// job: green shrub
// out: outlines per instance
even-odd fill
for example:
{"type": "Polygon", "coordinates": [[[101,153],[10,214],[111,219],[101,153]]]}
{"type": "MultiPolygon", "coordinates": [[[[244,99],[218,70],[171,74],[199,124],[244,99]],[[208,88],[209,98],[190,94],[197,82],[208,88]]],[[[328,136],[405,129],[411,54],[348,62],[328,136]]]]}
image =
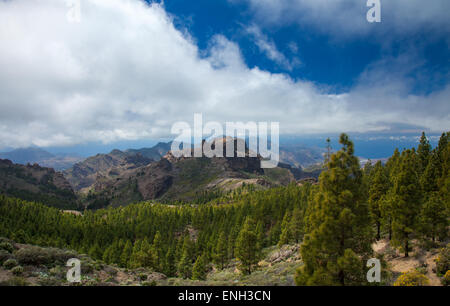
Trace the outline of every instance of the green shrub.
{"type": "Polygon", "coordinates": [[[11,278],[6,281],[0,283],[0,286],[28,286],[29,284],[24,278],[15,276],[11,278]]]}
{"type": "Polygon", "coordinates": [[[0,265],[3,265],[4,262],[11,258],[12,258],[12,256],[8,251],[4,250],[0,250],[0,265]]]}
{"type": "Polygon", "coordinates": [[[64,270],[62,266],[58,266],[54,267],[49,270],[49,274],[57,278],[64,278],[64,277],[66,273],[65,268],[64,270]]]}
{"type": "Polygon", "coordinates": [[[155,280],[154,280],[150,282],[147,281],[142,283],[141,285],[144,286],[157,286],[157,284],[155,280]]]}
{"type": "Polygon", "coordinates": [[[18,264],[17,260],[13,259],[10,259],[6,260],[3,264],[3,266],[4,268],[9,270],[17,266],[18,266],[18,264]]]}
{"type": "Polygon", "coordinates": [[[447,273],[448,270],[450,270],[450,244],[446,244],[448,245],[446,247],[441,249],[439,254],[435,261],[436,263],[436,271],[438,276],[442,276],[447,273]]]}
{"type": "Polygon", "coordinates": [[[15,266],[15,267],[11,269],[11,271],[14,275],[18,276],[22,274],[24,270],[22,266],[15,266]]]}
{"type": "Polygon", "coordinates": [[[13,245],[10,243],[5,241],[1,241],[3,242],[0,242],[0,250],[4,250],[10,253],[12,253],[14,249],[13,245]]]}
{"type": "Polygon", "coordinates": [[[57,279],[53,277],[43,277],[38,279],[38,284],[42,286],[57,286],[61,284],[61,282],[57,279]]]}
{"type": "Polygon", "coordinates": [[[36,265],[47,265],[66,264],[67,260],[76,256],[76,254],[72,252],[58,249],[54,248],[43,248],[35,246],[29,246],[31,247],[22,248],[16,252],[15,256],[21,264],[36,265]]]}
{"type": "Polygon", "coordinates": [[[450,286],[450,270],[448,270],[445,274],[443,278],[442,277],[442,282],[443,286],[450,286]]]}
{"type": "Polygon", "coordinates": [[[94,264],[93,264],[90,262],[86,261],[82,261],[81,264],[81,273],[84,275],[88,274],[93,273],[95,269],[94,264]]]}

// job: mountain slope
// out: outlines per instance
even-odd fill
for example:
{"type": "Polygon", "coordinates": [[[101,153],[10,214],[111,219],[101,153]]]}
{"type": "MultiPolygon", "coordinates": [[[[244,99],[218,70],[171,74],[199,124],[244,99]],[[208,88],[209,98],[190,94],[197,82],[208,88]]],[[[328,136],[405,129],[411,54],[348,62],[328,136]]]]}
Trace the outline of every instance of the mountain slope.
{"type": "Polygon", "coordinates": [[[129,153],[118,150],[114,150],[107,154],[98,154],[88,158],[81,162],[77,163],[71,168],[64,171],[64,175],[76,191],[88,190],[93,184],[102,182],[110,179],[114,179],[132,169],[149,164],[153,160],[138,153],[129,153]]]}
{"type": "Polygon", "coordinates": [[[27,166],[13,163],[9,160],[4,160],[0,159],[0,193],[27,200],[45,203],[47,205],[65,209],[73,209],[77,208],[77,198],[68,182],[60,172],[55,172],[54,169],[41,167],[36,164],[27,166]]]}
{"type": "MultiPolygon", "coordinates": [[[[128,204],[134,202],[157,199],[161,201],[198,201],[212,193],[218,194],[232,190],[246,184],[254,185],[260,188],[267,188],[271,186],[286,185],[295,180],[291,172],[285,168],[265,169],[260,167],[261,157],[250,157],[247,148],[246,157],[237,157],[236,149],[233,157],[215,157],[211,158],[203,157],[194,158],[188,157],[181,157],[177,158],[170,152],[159,161],[123,173],[116,178],[104,181],[98,181],[93,184],[90,193],[87,197],[87,203],[93,208],[103,207],[111,204],[115,206],[128,204]]],[[[232,140],[227,138],[222,144],[225,149],[226,142],[232,140]]]]}
{"type": "Polygon", "coordinates": [[[85,192],[89,191],[94,184],[97,184],[97,188],[104,182],[110,179],[115,179],[121,176],[127,175],[130,170],[146,165],[153,161],[159,161],[170,149],[171,143],[165,143],[161,142],[153,147],[149,148],[133,149],[129,149],[125,151],[114,150],[107,154],[98,154],[75,164],[71,168],[64,171],[64,174],[75,190],[85,192]]]}

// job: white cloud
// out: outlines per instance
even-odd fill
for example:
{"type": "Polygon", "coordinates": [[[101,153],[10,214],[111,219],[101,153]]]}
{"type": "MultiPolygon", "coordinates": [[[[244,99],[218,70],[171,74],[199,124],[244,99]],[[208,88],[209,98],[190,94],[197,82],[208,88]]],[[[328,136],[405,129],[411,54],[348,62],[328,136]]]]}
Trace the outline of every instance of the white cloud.
{"type": "Polygon", "coordinates": [[[373,34],[376,39],[384,40],[395,35],[413,33],[419,29],[426,29],[446,34],[450,33],[450,19],[448,15],[450,4],[449,0],[434,0],[430,1],[416,0],[381,0],[381,23],[369,23],[366,19],[367,10],[371,9],[367,5],[367,0],[246,0],[228,0],[232,2],[248,2],[259,24],[268,26],[292,24],[297,24],[303,26],[312,26],[323,32],[339,38],[373,34]]]}
{"type": "Polygon", "coordinates": [[[375,69],[368,71],[354,90],[342,95],[331,95],[307,81],[295,81],[282,74],[274,74],[255,68],[250,70],[244,63],[238,46],[222,36],[215,36],[206,57],[200,55],[197,47],[190,37],[174,28],[172,21],[163,8],[156,4],[149,6],[138,0],[82,0],[82,22],[78,24],[68,23],[66,19],[67,8],[62,0],[15,0],[0,1],[0,147],[37,145],[42,146],[66,145],[92,141],[106,142],[170,136],[170,127],[176,120],[192,121],[194,112],[201,112],[205,121],[280,121],[281,133],[305,133],[347,131],[374,131],[398,123],[421,125],[434,130],[448,129],[450,87],[428,96],[405,96],[400,79],[393,79],[389,87],[374,81],[378,79],[375,69]]]}
{"type": "Polygon", "coordinates": [[[299,58],[295,58],[291,61],[282,53],[278,50],[274,42],[267,37],[267,35],[263,34],[258,26],[252,25],[246,28],[246,32],[251,36],[252,36],[256,44],[261,52],[265,54],[268,58],[276,63],[283,68],[288,70],[292,70],[296,66],[300,64],[299,58]]]}

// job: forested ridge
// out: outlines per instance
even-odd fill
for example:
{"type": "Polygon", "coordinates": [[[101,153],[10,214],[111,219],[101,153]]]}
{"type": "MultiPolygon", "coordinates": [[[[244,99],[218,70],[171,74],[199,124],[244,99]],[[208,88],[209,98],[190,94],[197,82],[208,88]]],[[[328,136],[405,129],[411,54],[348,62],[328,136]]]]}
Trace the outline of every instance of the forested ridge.
{"type": "Polygon", "coordinates": [[[342,149],[329,157],[317,185],[305,184],[301,186],[293,183],[286,187],[277,187],[266,190],[253,190],[251,186],[245,186],[206,204],[184,204],[172,205],[144,202],[123,207],[84,211],[82,216],[67,213],[41,204],[0,196],[0,235],[24,243],[72,249],[108,263],[130,268],[147,267],[170,276],[198,279],[204,279],[212,263],[218,270],[223,268],[234,258],[238,258],[241,273],[252,273],[261,256],[261,250],[268,246],[301,243],[300,253],[304,264],[298,268],[295,278],[298,285],[352,285],[365,283],[366,260],[374,255],[370,244],[385,236],[408,257],[413,243],[431,244],[444,241],[448,236],[450,175],[450,133],[443,133],[437,147],[432,149],[423,133],[418,149],[396,150],[387,163],[366,164],[362,170],[354,153],[353,144],[345,134],[341,135],[342,149]]]}

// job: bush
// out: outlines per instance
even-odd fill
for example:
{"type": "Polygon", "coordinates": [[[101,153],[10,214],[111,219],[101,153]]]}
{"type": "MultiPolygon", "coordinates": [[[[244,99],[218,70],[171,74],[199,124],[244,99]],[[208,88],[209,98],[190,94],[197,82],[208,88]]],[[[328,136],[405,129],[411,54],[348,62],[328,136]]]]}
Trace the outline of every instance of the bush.
{"type": "Polygon", "coordinates": [[[43,277],[38,279],[38,284],[42,286],[57,286],[61,284],[61,282],[57,279],[53,277],[43,277]]]}
{"type": "Polygon", "coordinates": [[[150,282],[148,281],[144,282],[140,285],[145,286],[157,286],[157,284],[155,280],[154,280],[150,282]]]}
{"type": "Polygon", "coordinates": [[[29,247],[23,248],[17,251],[15,255],[18,260],[21,264],[38,265],[45,265],[66,264],[67,260],[76,256],[75,253],[54,248],[43,248],[35,246],[31,246],[29,247]]]}
{"type": "Polygon", "coordinates": [[[447,273],[448,270],[450,270],[450,244],[446,244],[448,245],[446,247],[441,249],[439,254],[435,261],[436,263],[436,271],[438,276],[442,276],[447,273]]]}
{"type": "Polygon", "coordinates": [[[399,278],[395,281],[394,286],[424,286],[429,284],[429,281],[427,277],[423,274],[416,270],[412,270],[402,274],[399,278]]]}
{"type": "Polygon", "coordinates": [[[10,253],[12,253],[14,249],[13,245],[10,243],[5,241],[1,241],[3,242],[0,242],[0,250],[4,250],[10,253]]]}
{"type": "Polygon", "coordinates": [[[15,267],[11,269],[11,271],[14,275],[18,276],[22,274],[24,270],[22,266],[15,266],[15,267]]]}
{"type": "Polygon", "coordinates": [[[8,251],[4,250],[0,250],[0,265],[3,265],[4,262],[11,258],[12,258],[12,256],[8,251]]]}
{"type": "Polygon", "coordinates": [[[108,275],[112,276],[116,276],[117,274],[118,273],[116,269],[110,266],[106,266],[105,265],[104,270],[108,275]]]}
{"type": "Polygon", "coordinates": [[[84,275],[93,273],[95,269],[95,267],[93,263],[86,261],[82,261],[81,264],[81,273],[84,275]]]}
{"type": "Polygon", "coordinates": [[[17,277],[13,277],[6,281],[0,283],[0,286],[28,286],[29,284],[24,278],[15,276],[17,277]]]}
{"type": "Polygon", "coordinates": [[[58,266],[54,267],[49,270],[49,274],[54,277],[59,278],[61,278],[60,279],[65,277],[66,273],[65,268],[64,270],[62,266],[58,266]]]}
{"type": "Polygon", "coordinates": [[[450,286],[450,270],[448,270],[445,274],[442,280],[443,287],[444,286],[450,286]]]}
{"type": "Polygon", "coordinates": [[[10,259],[6,260],[3,264],[3,266],[4,268],[9,270],[17,266],[18,266],[18,264],[17,260],[13,259],[10,259]]]}

